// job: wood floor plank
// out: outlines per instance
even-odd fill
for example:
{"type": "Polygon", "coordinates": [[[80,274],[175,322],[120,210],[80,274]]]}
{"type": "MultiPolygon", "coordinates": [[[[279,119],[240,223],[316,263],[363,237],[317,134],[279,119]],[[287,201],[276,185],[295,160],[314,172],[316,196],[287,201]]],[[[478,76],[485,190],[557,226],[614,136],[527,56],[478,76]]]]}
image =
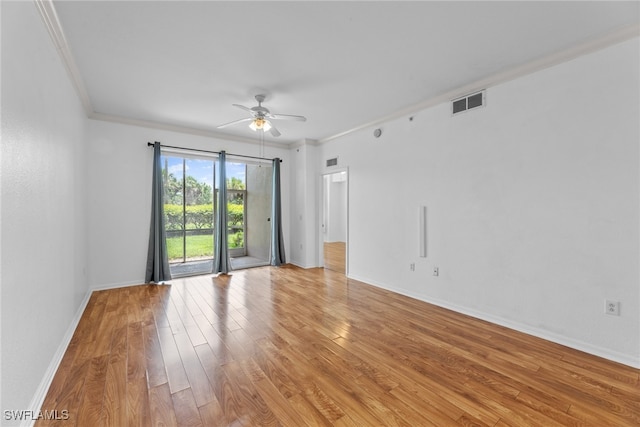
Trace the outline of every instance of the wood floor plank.
{"type": "Polygon", "coordinates": [[[144,325],[143,330],[143,339],[146,368],[146,374],[148,382],[150,388],[166,383],[168,381],[158,335],[155,323],[144,325]]]}
{"type": "Polygon", "coordinates": [[[213,397],[213,393],[206,375],[191,341],[185,333],[175,334],[174,337],[190,386],[192,394],[198,407],[205,405],[211,402],[213,397]]]}
{"type": "Polygon", "coordinates": [[[143,378],[134,378],[127,381],[127,398],[126,403],[127,413],[126,426],[133,427],[143,427],[150,426],[151,424],[149,401],[149,392],[146,378],[142,377],[143,378]]]}
{"type": "Polygon", "coordinates": [[[178,425],[169,386],[166,382],[165,384],[154,387],[149,390],[149,401],[151,424],[153,426],[161,426],[172,427],[178,425]]]}
{"type": "Polygon", "coordinates": [[[297,394],[287,398],[291,406],[305,421],[308,425],[313,427],[326,426],[334,425],[326,418],[301,394],[297,394]]]}
{"type": "MultiPolygon", "coordinates": [[[[127,329],[126,366],[127,364],[127,380],[130,381],[141,378],[145,378],[146,374],[146,365],[144,345],[144,339],[142,329],[142,322],[139,321],[135,321],[128,324],[127,329]]],[[[134,318],[137,320],[139,317],[134,318]]]]}
{"type": "Polygon", "coordinates": [[[437,426],[460,425],[487,426],[640,426],[640,370],[625,366],[346,278],[335,271],[284,266],[235,271],[231,274],[177,279],[170,285],[145,285],[93,292],[43,403],[43,410],[68,411],[69,420],[37,421],[36,426],[220,426],[437,426]]]}
{"type": "Polygon", "coordinates": [[[243,406],[238,398],[236,398],[230,390],[230,385],[223,371],[223,365],[219,363],[209,345],[203,344],[195,348],[196,352],[211,386],[215,399],[219,404],[228,424],[230,424],[234,421],[239,420],[243,420],[248,421],[248,417],[243,417],[244,411],[243,406]]]}
{"type": "Polygon", "coordinates": [[[346,243],[337,241],[338,242],[324,242],[323,251],[324,249],[324,258],[325,268],[341,273],[345,273],[346,255],[346,243]]]}
{"type": "Polygon", "coordinates": [[[346,414],[341,407],[341,406],[314,383],[311,381],[305,385],[304,392],[305,399],[326,419],[333,424],[346,416],[346,414]]]}
{"type": "Polygon", "coordinates": [[[102,415],[105,425],[115,426],[116,425],[125,425],[128,416],[127,411],[127,402],[128,398],[127,391],[127,378],[126,359],[114,359],[112,355],[112,359],[107,367],[105,388],[104,392],[103,409],[102,415]]]}
{"type": "Polygon", "coordinates": [[[253,359],[250,359],[240,362],[242,369],[267,405],[270,412],[284,425],[289,425],[304,426],[308,425],[304,418],[293,408],[285,396],[283,396],[277,388],[269,379],[266,375],[253,359]]]}
{"type": "Polygon", "coordinates": [[[519,402],[544,415],[553,420],[559,425],[566,426],[576,426],[581,425],[581,421],[577,418],[573,417],[567,413],[570,405],[564,411],[548,405],[545,403],[526,393],[520,393],[515,399],[519,402]]]}
{"type": "MultiPolygon", "coordinates": [[[[271,426],[279,425],[273,412],[268,406],[255,384],[250,381],[243,373],[240,363],[235,360],[224,365],[222,368],[223,373],[226,378],[227,389],[225,387],[225,393],[231,392],[236,401],[242,404],[235,407],[241,407],[241,421],[245,416],[250,418],[250,425],[271,426]]],[[[226,393],[226,400],[231,396],[226,393]]]]}
{"type": "MultiPolygon", "coordinates": [[[[74,359],[78,350],[78,342],[69,345],[54,377],[42,405],[43,408],[51,408],[56,407],[56,399],[62,395],[66,382],[72,375],[71,371],[74,367],[74,359]]],[[[49,423],[42,422],[42,425],[48,425],[49,423]]]]}
{"type": "Polygon", "coordinates": [[[221,363],[224,363],[233,360],[231,352],[226,343],[226,338],[227,330],[219,325],[217,329],[203,316],[195,316],[194,318],[198,324],[208,345],[215,355],[216,359],[221,363]]]}
{"type": "Polygon", "coordinates": [[[70,412],[70,421],[74,421],[78,425],[88,425],[99,426],[103,425],[103,414],[104,393],[106,381],[106,373],[109,363],[109,355],[103,355],[91,359],[91,365],[83,386],[83,392],[82,403],[79,407],[77,412],[70,412]]]}
{"type": "MultiPolygon", "coordinates": [[[[54,402],[48,404],[52,406],[43,406],[42,410],[64,410],[68,411],[70,424],[75,423],[79,413],[84,390],[85,380],[91,366],[91,359],[86,359],[82,358],[77,361],[69,372],[69,376],[67,377],[64,386],[58,392],[56,396],[47,396],[44,402],[54,402]]],[[[45,425],[44,420],[37,420],[36,426],[45,425]]],[[[50,423],[54,425],[59,423],[50,423]]]]}
{"type": "Polygon", "coordinates": [[[226,426],[230,425],[229,424],[226,417],[224,412],[216,398],[213,401],[199,408],[198,408],[203,425],[209,427],[226,426]]]}
{"type": "MultiPolygon", "coordinates": [[[[173,393],[191,387],[174,339],[174,336],[171,328],[161,327],[158,331],[159,340],[167,376],[169,386],[171,393],[173,393]]],[[[184,329],[180,328],[178,330],[182,331],[184,329]]]]}
{"type": "Polygon", "coordinates": [[[203,425],[201,420],[199,411],[191,389],[185,389],[172,394],[172,400],[177,422],[178,425],[182,427],[200,427],[203,425]]]}
{"type": "MultiPolygon", "coordinates": [[[[177,292],[172,292],[171,297],[175,310],[181,321],[183,327],[187,334],[188,334],[193,346],[196,346],[205,343],[206,341],[193,318],[194,314],[200,314],[198,305],[189,305],[185,302],[191,300],[187,299],[184,299],[180,292],[177,292]],[[178,309],[179,306],[182,309],[178,309]]],[[[184,282],[181,287],[177,287],[184,292],[184,282]]]]}

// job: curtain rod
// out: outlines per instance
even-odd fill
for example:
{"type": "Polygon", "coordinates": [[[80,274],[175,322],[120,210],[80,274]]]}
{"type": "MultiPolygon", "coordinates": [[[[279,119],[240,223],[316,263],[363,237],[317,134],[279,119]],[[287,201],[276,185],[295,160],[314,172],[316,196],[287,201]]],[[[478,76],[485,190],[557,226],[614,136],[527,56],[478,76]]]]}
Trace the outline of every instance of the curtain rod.
{"type": "MultiPolygon", "coordinates": [[[[221,154],[217,151],[213,151],[198,149],[187,148],[174,146],[164,145],[161,144],[161,147],[177,149],[183,150],[187,151],[200,152],[215,154],[221,154]]],[[[235,157],[247,158],[261,160],[266,160],[271,161],[275,159],[244,155],[234,154],[230,153],[226,153],[227,155],[235,157]]],[[[148,146],[153,147],[154,143],[148,141],[148,146]]],[[[282,159],[279,159],[279,162],[282,163],[282,159]]]]}

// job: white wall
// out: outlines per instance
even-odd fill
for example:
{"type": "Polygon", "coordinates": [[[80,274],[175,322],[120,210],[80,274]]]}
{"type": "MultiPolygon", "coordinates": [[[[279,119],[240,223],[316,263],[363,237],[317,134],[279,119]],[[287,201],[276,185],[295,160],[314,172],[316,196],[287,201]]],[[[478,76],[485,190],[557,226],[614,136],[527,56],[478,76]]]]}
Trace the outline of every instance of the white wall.
{"type": "Polygon", "coordinates": [[[316,197],[321,186],[321,180],[317,172],[317,148],[312,141],[303,141],[291,148],[291,180],[290,184],[291,198],[290,216],[291,220],[290,226],[291,234],[289,240],[291,249],[286,253],[287,261],[304,268],[318,267],[318,234],[317,227],[319,215],[317,211],[319,204],[316,197]]]}
{"type": "MultiPolygon", "coordinates": [[[[88,290],[85,270],[87,242],[86,223],[85,138],[87,119],[33,2],[2,2],[2,79],[1,208],[2,360],[2,410],[39,409],[30,407],[47,372],[56,355],[68,329],[88,290]]],[[[19,423],[3,419],[3,426],[19,423]]]]}
{"type": "Polygon", "coordinates": [[[637,38],[548,69],[487,89],[487,107],[452,117],[448,103],[416,113],[412,122],[406,117],[385,124],[382,138],[375,139],[370,128],[319,146],[318,160],[339,156],[343,166],[349,166],[350,191],[349,254],[350,276],[373,284],[512,327],[635,366],[640,366],[639,187],[639,44],[637,38]],[[428,206],[428,258],[418,258],[418,206],[428,206]],[[604,298],[621,301],[621,317],[604,315],[604,298]],[[440,277],[431,275],[434,265],[440,268],[440,277]],[[415,273],[408,268],[415,261],[415,273]]]}
{"type": "MultiPolygon", "coordinates": [[[[167,145],[214,151],[225,150],[229,153],[259,156],[259,145],[219,140],[212,138],[100,121],[89,120],[88,160],[89,166],[88,182],[89,254],[89,280],[91,288],[99,288],[144,283],[149,232],[151,196],[152,150],[146,142],[160,141],[163,145],[167,145]]],[[[267,146],[263,149],[265,157],[279,157],[283,159],[281,166],[283,225],[284,240],[288,242],[289,206],[289,150],[267,146]]]]}

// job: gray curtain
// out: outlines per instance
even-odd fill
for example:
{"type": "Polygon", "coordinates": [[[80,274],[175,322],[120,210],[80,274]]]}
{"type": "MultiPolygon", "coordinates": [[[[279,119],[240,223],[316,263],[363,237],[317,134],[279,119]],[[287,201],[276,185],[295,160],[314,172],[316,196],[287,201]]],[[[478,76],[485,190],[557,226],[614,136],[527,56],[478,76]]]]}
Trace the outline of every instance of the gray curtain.
{"type": "Polygon", "coordinates": [[[225,151],[221,151],[219,155],[219,180],[220,186],[218,194],[218,207],[216,215],[215,240],[215,253],[213,269],[213,273],[227,273],[231,270],[231,266],[228,248],[228,231],[227,208],[226,162],[226,155],[225,151]]]}
{"type": "Polygon", "coordinates": [[[171,280],[167,250],[163,206],[163,186],[161,156],[161,147],[159,142],[155,142],[154,146],[153,163],[152,188],[152,196],[151,219],[147,262],[145,278],[146,283],[154,282],[159,283],[164,281],[171,280]]]}
{"type": "Polygon", "coordinates": [[[272,175],[272,199],[271,222],[271,260],[270,265],[279,266],[286,263],[284,243],[282,229],[282,224],[280,180],[280,159],[278,158],[273,159],[272,175]]]}

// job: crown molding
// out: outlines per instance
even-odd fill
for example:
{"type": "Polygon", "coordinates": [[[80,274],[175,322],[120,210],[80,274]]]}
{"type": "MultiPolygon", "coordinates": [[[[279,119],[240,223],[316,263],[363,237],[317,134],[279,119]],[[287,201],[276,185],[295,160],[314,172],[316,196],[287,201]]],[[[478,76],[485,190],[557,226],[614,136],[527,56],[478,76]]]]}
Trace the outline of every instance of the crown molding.
{"type": "Polygon", "coordinates": [[[316,146],[320,145],[317,140],[313,139],[305,138],[291,143],[291,144],[288,145],[288,149],[299,148],[303,146],[316,146]]]}
{"type": "Polygon", "coordinates": [[[262,142],[257,139],[233,135],[202,129],[170,124],[136,119],[100,113],[94,111],[84,80],[72,54],[52,0],[34,0],[35,4],[75,90],[80,100],[86,115],[89,119],[170,131],[208,137],[257,145],[261,145],[278,148],[288,148],[291,141],[277,143],[266,141],[262,142]]]}
{"type": "MultiPolygon", "coordinates": [[[[327,137],[316,140],[307,139],[300,141],[285,141],[278,143],[264,141],[265,146],[281,148],[294,148],[303,145],[321,145],[346,135],[410,115],[469,93],[485,89],[521,77],[634,38],[640,36],[640,23],[624,27],[600,37],[589,40],[571,48],[551,54],[525,64],[508,69],[409,106],[387,115],[327,137]]],[[[40,14],[78,95],[88,118],[92,119],[203,136],[258,145],[264,143],[255,139],[184,126],[128,118],[100,113],[94,111],[83,79],[73,57],[54,6],[52,0],[34,0],[40,14]]]]}
{"type": "Polygon", "coordinates": [[[93,108],[81,74],[77,66],[68,44],[52,0],[34,0],[41,17],[66,70],[84,109],[85,113],[89,116],[93,113],[93,108]]]}
{"type": "Polygon", "coordinates": [[[635,24],[626,26],[597,38],[592,39],[567,49],[550,54],[528,63],[501,71],[490,76],[441,94],[374,120],[336,134],[317,140],[320,145],[352,133],[379,125],[420,111],[457,98],[469,93],[475,92],[510,81],[515,79],[571,60],[576,58],[640,36],[640,24],[635,24]]]}
{"type": "Polygon", "coordinates": [[[277,143],[266,141],[262,142],[256,139],[223,133],[210,130],[159,122],[129,118],[121,116],[111,115],[100,113],[91,113],[88,118],[94,120],[148,128],[206,137],[255,145],[262,145],[275,148],[288,149],[291,143],[277,143]]]}

